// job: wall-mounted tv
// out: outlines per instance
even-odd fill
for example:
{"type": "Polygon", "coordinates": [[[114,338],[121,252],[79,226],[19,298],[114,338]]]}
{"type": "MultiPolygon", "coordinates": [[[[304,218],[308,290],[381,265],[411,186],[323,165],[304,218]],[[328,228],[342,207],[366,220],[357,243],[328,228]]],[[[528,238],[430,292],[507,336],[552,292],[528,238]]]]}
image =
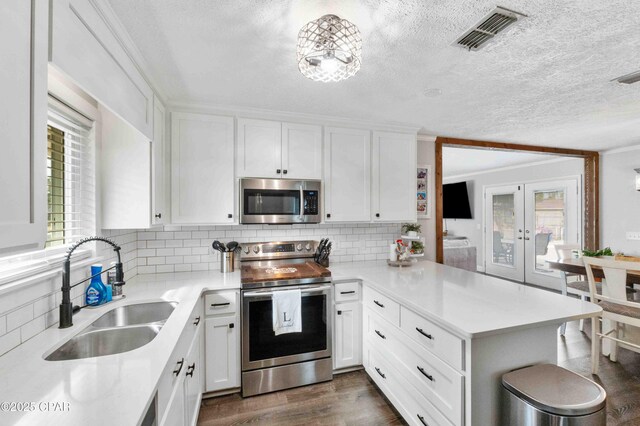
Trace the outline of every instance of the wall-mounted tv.
{"type": "Polygon", "coordinates": [[[457,182],[459,183],[443,184],[443,219],[472,219],[472,216],[466,182],[457,182]]]}

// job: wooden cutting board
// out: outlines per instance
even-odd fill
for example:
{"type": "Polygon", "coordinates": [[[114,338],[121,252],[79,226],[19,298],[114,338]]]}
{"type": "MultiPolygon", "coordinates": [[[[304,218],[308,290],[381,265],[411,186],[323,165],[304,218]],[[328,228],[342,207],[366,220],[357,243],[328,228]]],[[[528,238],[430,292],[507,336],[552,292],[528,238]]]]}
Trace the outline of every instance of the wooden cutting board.
{"type": "Polygon", "coordinates": [[[331,273],[328,269],[313,262],[305,262],[307,263],[286,264],[270,267],[257,267],[249,265],[242,265],[241,270],[241,283],[254,283],[258,282],[295,279],[331,277],[331,273]]]}

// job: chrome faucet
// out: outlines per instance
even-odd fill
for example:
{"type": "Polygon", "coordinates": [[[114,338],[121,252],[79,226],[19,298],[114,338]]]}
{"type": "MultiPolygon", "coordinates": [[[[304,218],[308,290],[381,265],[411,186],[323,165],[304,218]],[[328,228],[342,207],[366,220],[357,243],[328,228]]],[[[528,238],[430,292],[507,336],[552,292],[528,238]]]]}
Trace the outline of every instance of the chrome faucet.
{"type": "MultiPolygon", "coordinates": [[[[72,319],[74,313],[80,310],[80,307],[74,307],[71,301],[70,294],[70,289],[89,280],[94,277],[92,276],[70,286],[70,276],[71,256],[75,249],[87,242],[94,241],[101,241],[111,245],[117,254],[118,261],[115,265],[116,276],[113,285],[117,285],[121,286],[125,284],[124,279],[123,266],[121,260],[120,253],[121,247],[116,244],[107,238],[94,236],[85,238],[76,243],[68,249],[66,258],[63,264],[62,287],[62,301],[60,305],[59,316],[59,328],[67,328],[73,325],[72,319]]],[[[111,269],[111,267],[97,274],[98,275],[111,269]]]]}

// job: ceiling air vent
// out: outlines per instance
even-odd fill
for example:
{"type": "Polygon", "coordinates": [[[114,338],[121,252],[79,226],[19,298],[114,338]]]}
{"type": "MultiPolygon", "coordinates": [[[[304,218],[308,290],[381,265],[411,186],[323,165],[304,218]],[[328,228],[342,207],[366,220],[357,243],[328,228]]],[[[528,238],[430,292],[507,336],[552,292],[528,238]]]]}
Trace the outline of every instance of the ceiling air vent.
{"type": "Polygon", "coordinates": [[[526,15],[498,6],[487,15],[476,25],[468,30],[454,42],[454,45],[463,47],[469,50],[478,50],[488,41],[515,22],[521,17],[526,17],[526,15]]]}
{"type": "Polygon", "coordinates": [[[616,81],[620,83],[626,84],[630,84],[635,83],[640,81],[640,71],[637,71],[632,73],[621,76],[610,81],[616,81]]]}

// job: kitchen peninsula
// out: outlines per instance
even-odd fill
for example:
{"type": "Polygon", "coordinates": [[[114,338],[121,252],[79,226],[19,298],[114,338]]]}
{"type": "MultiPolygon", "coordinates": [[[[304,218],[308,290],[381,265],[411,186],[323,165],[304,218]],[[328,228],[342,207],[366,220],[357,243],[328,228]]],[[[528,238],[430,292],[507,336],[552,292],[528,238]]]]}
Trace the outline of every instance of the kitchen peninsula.
{"type": "MultiPolygon", "coordinates": [[[[361,281],[363,293],[363,348],[365,369],[405,418],[412,423],[418,418],[434,419],[433,424],[476,425],[497,424],[499,381],[505,371],[535,363],[557,362],[556,338],[558,325],[565,321],[591,317],[601,311],[598,306],[507,281],[424,261],[407,268],[392,268],[381,262],[361,262],[337,264],[330,267],[335,283],[361,281]],[[414,362],[410,370],[404,370],[404,364],[414,362]],[[402,386],[394,386],[393,380],[399,380],[402,386]],[[421,414],[415,410],[428,410],[421,414]]],[[[82,404],[74,404],[63,416],[34,412],[11,413],[11,421],[46,420],[48,424],[82,425],[90,419],[98,424],[134,423],[142,419],[155,395],[164,400],[160,388],[164,372],[173,370],[172,354],[184,329],[192,326],[192,313],[203,301],[203,293],[214,291],[239,291],[240,273],[223,274],[214,271],[199,273],[152,274],[134,277],[127,283],[127,299],[92,310],[84,310],[74,318],[75,327],[67,329],[50,328],[4,356],[0,357],[0,373],[5,384],[0,391],[2,401],[77,401],[82,394],[82,404]],[[138,349],[113,356],[58,362],[46,361],[42,358],[114,306],[167,299],[179,303],[154,341],[138,349]],[[109,391],[90,392],[92,379],[109,383],[109,391]],[[108,417],[94,415],[99,407],[120,407],[108,417]],[[133,388],[140,390],[124,399],[122,390],[133,388]],[[21,368],[13,368],[19,361],[21,368]]],[[[158,404],[160,418],[165,407],[158,404]]]]}

